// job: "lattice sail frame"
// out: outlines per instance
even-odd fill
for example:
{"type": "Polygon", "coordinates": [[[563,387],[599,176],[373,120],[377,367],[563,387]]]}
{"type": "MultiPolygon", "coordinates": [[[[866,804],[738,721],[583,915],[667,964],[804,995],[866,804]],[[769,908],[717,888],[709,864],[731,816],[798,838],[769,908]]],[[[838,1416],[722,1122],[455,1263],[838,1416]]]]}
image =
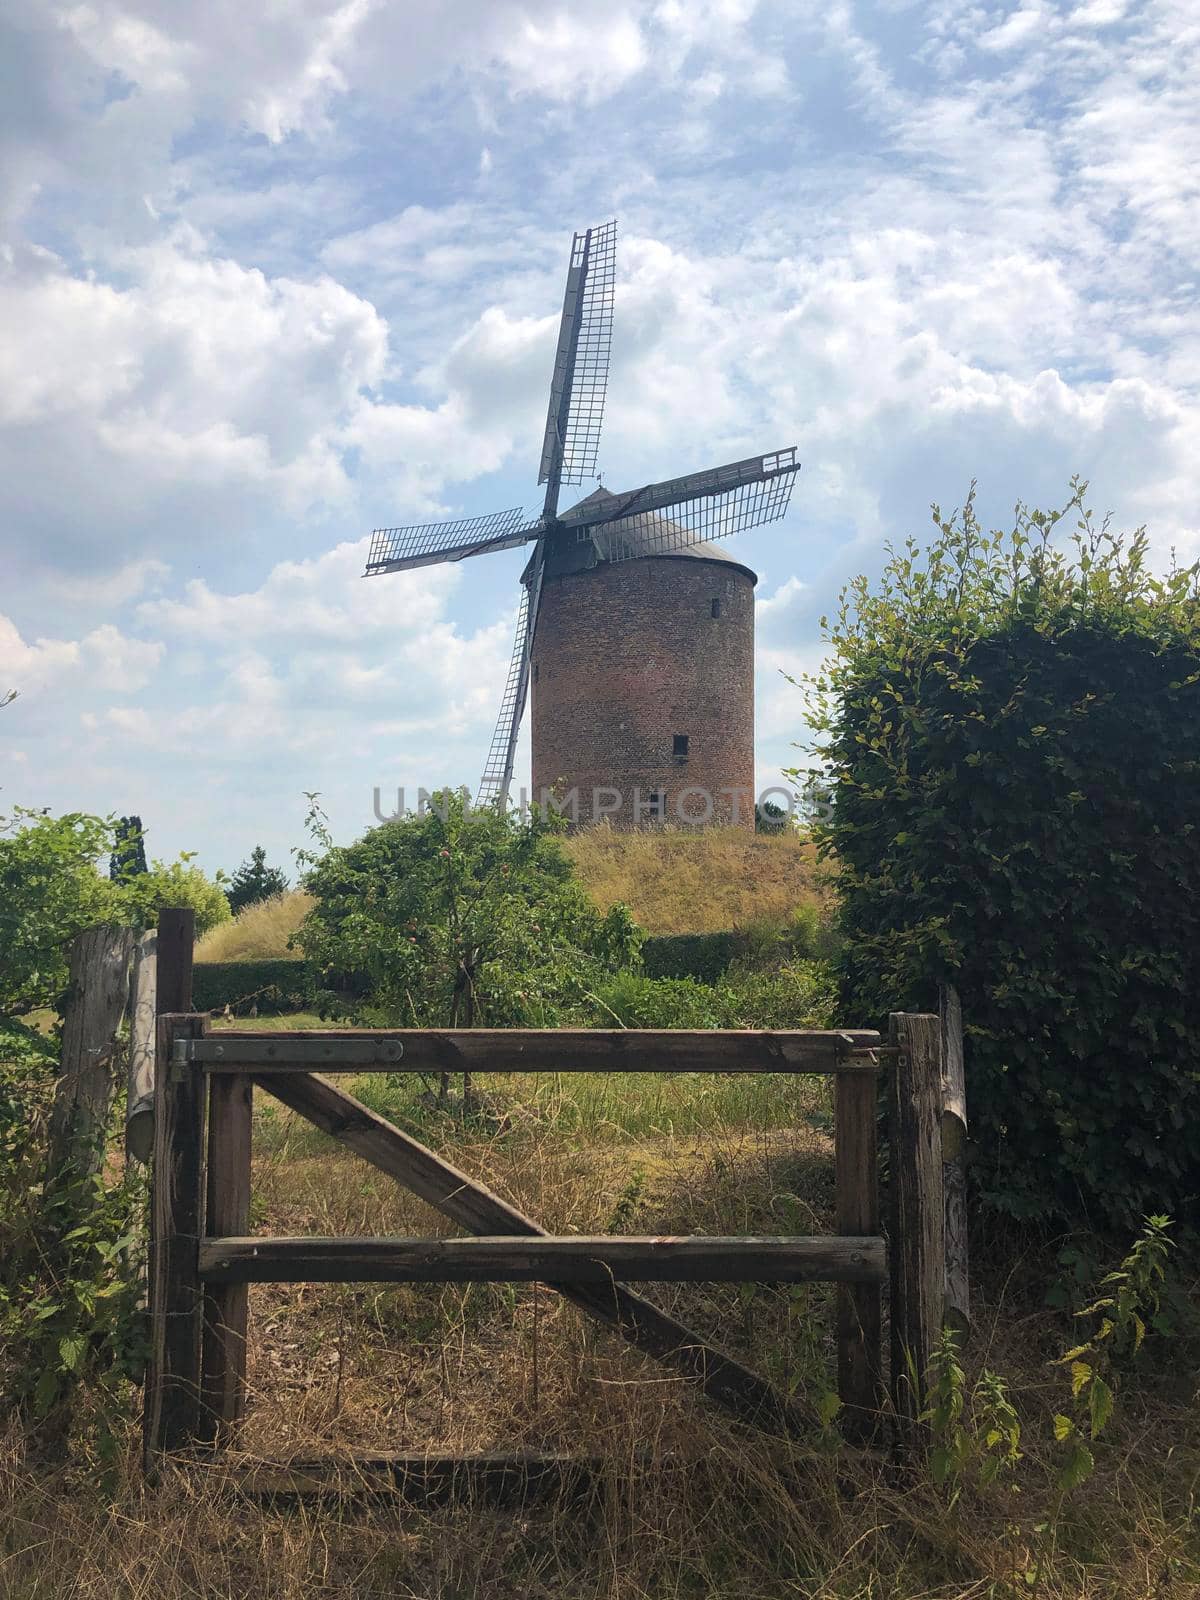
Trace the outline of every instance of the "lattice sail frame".
{"type": "Polygon", "coordinates": [[[606,398],[614,312],[616,220],[574,235],[573,240],[538,482],[578,484],[595,473],[606,398]]]}
{"type": "Polygon", "coordinates": [[[531,518],[519,507],[477,517],[376,529],[372,533],[366,566],[366,575],[395,570],[402,564],[408,566],[458,560],[484,551],[516,546],[538,535],[541,530],[540,519],[531,518]]]}
{"type": "Polygon", "coordinates": [[[604,561],[615,563],[656,554],[668,554],[721,539],[783,517],[787,511],[795,475],[779,478],[741,487],[721,495],[616,520],[590,530],[590,535],[604,561]]]}

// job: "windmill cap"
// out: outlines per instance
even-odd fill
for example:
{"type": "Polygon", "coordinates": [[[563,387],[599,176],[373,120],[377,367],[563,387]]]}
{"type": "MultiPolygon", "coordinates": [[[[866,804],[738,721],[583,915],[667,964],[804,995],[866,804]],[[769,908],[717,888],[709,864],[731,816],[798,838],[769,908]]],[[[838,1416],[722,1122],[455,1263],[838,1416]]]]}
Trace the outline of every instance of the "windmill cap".
{"type": "MultiPolygon", "coordinates": [[[[676,533],[686,538],[688,530],[659,512],[638,514],[634,527],[627,521],[621,528],[619,536],[622,559],[682,559],[718,562],[741,570],[756,584],[758,575],[745,563],[739,560],[720,545],[707,541],[688,544],[680,548],[664,550],[656,547],[656,541],[664,534],[676,533]]],[[[588,541],[580,541],[583,549],[590,543],[598,562],[610,560],[608,547],[610,536],[604,524],[588,528],[588,541]]],[[[601,508],[619,498],[601,486],[569,509],[575,511],[588,507],[601,508]]]]}

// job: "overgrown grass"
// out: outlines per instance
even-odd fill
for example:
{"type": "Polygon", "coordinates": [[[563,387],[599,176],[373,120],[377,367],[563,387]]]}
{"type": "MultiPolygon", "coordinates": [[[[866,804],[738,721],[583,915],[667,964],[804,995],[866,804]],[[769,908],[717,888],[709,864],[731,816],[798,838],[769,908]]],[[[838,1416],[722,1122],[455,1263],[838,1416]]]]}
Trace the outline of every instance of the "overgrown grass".
{"type": "Polygon", "coordinates": [[[598,825],[566,838],[564,846],[584,887],[602,910],[619,901],[629,906],[639,924],[654,934],[721,931],[754,923],[786,924],[798,906],[824,899],[823,880],[812,845],[800,834],[760,835],[738,827],[701,830],[664,828],[622,832],[598,825]]]}
{"type": "Polygon", "coordinates": [[[228,962],[259,959],[285,958],[300,953],[289,949],[288,942],[313,904],[312,897],[300,889],[286,893],[247,907],[235,918],[210,930],[196,945],[195,960],[203,962],[228,962]]]}

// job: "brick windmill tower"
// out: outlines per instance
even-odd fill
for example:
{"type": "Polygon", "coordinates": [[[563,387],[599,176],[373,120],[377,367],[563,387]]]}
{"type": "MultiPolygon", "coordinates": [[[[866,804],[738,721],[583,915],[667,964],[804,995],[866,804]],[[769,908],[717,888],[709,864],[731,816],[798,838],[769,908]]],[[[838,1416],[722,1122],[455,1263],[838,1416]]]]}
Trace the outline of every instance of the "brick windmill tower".
{"type": "Polygon", "coordinates": [[[614,297],[616,224],[574,234],[538,478],[547,486],[542,512],[532,517],[519,508],[477,518],[374,530],[368,557],[367,576],[457,560],[533,543],[523,575],[516,641],[477,800],[508,804],[520,720],[532,686],[532,800],[551,791],[579,824],[607,817],[618,825],[735,820],[753,826],[753,572],[711,542],[784,516],[799,467],[794,447],[621,493],[600,488],[567,510],[558,511],[560,488],[594,476],[607,386],[614,297]]]}

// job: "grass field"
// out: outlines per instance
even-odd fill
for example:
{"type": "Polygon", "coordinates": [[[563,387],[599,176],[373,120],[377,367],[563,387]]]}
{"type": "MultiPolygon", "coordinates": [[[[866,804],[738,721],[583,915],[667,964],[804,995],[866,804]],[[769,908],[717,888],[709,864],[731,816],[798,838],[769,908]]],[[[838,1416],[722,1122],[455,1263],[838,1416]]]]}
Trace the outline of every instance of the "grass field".
{"type": "MultiPolygon", "coordinates": [[[[731,1422],[667,1368],[640,1356],[546,1290],[527,1286],[260,1286],[251,1291],[250,1410],[238,1459],[381,1451],[561,1450],[602,1460],[601,1493],[589,1506],[547,1503],[512,1513],[478,1505],[428,1512],[386,1502],[260,1505],[243,1497],[220,1465],[168,1470],[151,1489],[138,1476],[136,1430],[107,1490],[92,1467],[31,1468],[13,1435],[0,1462],[0,1596],[17,1600],[183,1600],[198,1596],[313,1597],[578,1597],[582,1600],[748,1600],[821,1595],[850,1600],[971,1600],[1020,1594],[1086,1600],[1180,1600],[1200,1594],[1200,1436],[1189,1364],[1154,1354],[1157,1376],[1126,1385],[1089,1484],[1065,1499],[1055,1488],[1051,1416],[1063,1407],[1068,1378],[1050,1362],[1073,1337],[1071,1317],[1047,1311],[1011,1241],[978,1240],[969,1382],[984,1363],[1009,1376],[1023,1421],[1022,1458],[1009,1482],[938,1489],[925,1472],[899,1472],[881,1452],[840,1450],[831,1428],[788,1443],[731,1422]]],[[[565,1232],[828,1232],[832,1193],[830,1101],[821,1079],[551,1075],[481,1078],[482,1109],[466,1121],[438,1109],[425,1084],[397,1075],[357,1079],[355,1092],[547,1225],[565,1232]]],[[[256,1100],[252,1227],[263,1232],[430,1235],[449,1231],[439,1215],[260,1093],[256,1100]]],[[[644,1292],[801,1398],[818,1405],[833,1387],[829,1289],[665,1285],[644,1292]]]]}

